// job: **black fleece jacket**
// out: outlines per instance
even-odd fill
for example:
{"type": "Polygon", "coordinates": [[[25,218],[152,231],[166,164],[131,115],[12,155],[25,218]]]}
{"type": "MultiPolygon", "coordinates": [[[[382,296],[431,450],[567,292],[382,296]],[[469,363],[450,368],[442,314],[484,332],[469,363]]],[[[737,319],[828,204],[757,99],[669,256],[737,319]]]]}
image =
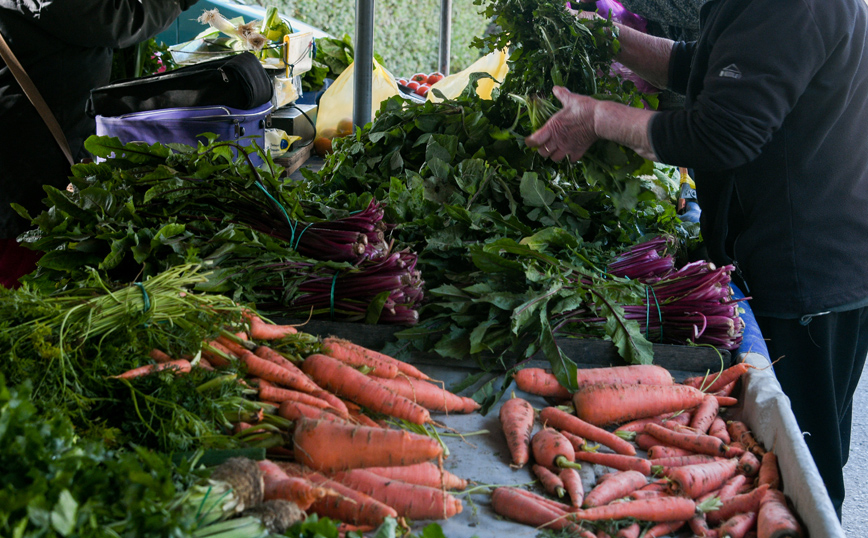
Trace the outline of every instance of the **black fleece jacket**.
{"type": "MultiPolygon", "coordinates": [[[[85,114],[85,104],[91,89],[109,83],[113,51],[148,39],[166,28],[197,0],[57,0],[49,2],[23,2],[19,0],[0,0],[0,31],[38,89],[65,132],[72,152],[77,159],[86,156],[82,142],[95,131],[94,120],[85,114]]],[[[0,239],[10,239],[30,227],[27,221],[17,216],[10,206],[11,202],[23,205],[33,216],[45,208],[40,201],[46,196],[41,186],[46,183],[63,189],[68,183],[69,166],[49,131],[5,64],[0,59],[0,239]]]]}
{"type": "Polygon", "coordinates": [[[712,0],[701,8],[701,37],[697,42],[675,44],[670,64],[670,86],[687,94],[686,109],[656,114],[649,127],[652,146],[661,162],[695,169],[704,238],[713,262],[720,264],[735,262],[758,315],[792,317],[861,304],[868,299],[868,4],[863,0],[712,0]]]}

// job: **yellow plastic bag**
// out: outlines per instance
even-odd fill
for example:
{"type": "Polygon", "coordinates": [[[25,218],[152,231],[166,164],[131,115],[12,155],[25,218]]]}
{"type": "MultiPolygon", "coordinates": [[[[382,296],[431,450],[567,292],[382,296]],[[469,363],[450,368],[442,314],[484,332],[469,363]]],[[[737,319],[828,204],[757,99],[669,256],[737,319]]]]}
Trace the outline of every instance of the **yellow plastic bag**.
{"type": "MultiPolygon", "coordinates": [[[[326,90],[320,98],[316,123],[316,135],[332,138],[336,135],[345,135],[349,133],[337,132],[342,120],[352,123],[353,117],[354,87],[354,61],[342,73],[326,90]]],[[[372,95],[371,112],[372,121],[382,102],[399,93],[397,84],[393,76],[374,59],[374,69],[371,88],[372,95]]]]}
{"type": "Polygon", "coordinates": [[[461,95],[469,82],[471,74],[482,72],[490,74],[495,80],[487,79],[479,79],[476,90],[480,98],[489,100],[493,89],[503,81],[509,69],[507,62],[509,56],[506,49],[498,51],[494,51],[484,56],[462,71],[444,78],[433,85],[427,95],[428,100],[438,103],[441,99],[434,95],[434,89],[440,90],[447,99],[453,99],[461,95]]]}

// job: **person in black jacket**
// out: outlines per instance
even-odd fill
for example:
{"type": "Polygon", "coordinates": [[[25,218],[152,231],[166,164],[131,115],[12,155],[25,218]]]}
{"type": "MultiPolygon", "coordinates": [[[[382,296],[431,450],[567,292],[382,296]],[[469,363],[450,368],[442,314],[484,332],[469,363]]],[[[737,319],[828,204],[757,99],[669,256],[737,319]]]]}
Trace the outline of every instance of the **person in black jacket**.
{"type": "Polygon", "coordinates": [[[554,89],[564,108],[525,142],[548,158],[578,160],[596,139],[614,140],[655,161],[694,169],[704,242],[713,263],[734,265],[768,345],[778,380],[788,397],[839,518],[844,497],[843,467],[849,454],[852,400],[868,353],[868,141],[868,6],[864,0],[807,0],[785,3],[769,0],[711,0],[701,8],[701,34],[696,42],[675,42],[621,27],[619,61],[653,84],[685,93],[685,109],[651,112],[568,92],[564,87],[554,89]]]}
{"type": "MultiPolygon", "coordinates": [[[[87,156],[82,142],[95,131],[95,121],[85,113],[85,105],[91,89],[108,83],[114,49],[123,48],[148,39],[166,28],[197,0],[69,0],[50,2],[23,2],[16,0],[0,0],[0,31],[62,127],[76,162],[87,156]]],[[[9,204],[18,203],[32,215],[39,214],[45,194],[42,185],[64,188],[69,182],[69,164],[48,129],[6,65],[0,59],[0,284],[11,286],[29,265],[20,261],[33,259],[33,253],[16,244],[15,238],[30,227],[30,223],[15,212],[9,204]]]]}

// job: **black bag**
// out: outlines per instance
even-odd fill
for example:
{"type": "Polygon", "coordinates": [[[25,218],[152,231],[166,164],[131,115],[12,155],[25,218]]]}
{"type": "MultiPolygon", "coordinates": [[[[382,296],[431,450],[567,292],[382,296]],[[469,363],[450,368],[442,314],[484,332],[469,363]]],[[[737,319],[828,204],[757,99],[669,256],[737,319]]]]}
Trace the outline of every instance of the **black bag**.
{"type": "Polygon", "coordinates": [[[215,105],[247,110],[256,108],[271,100],[273,92],[273,83],[261,63],[250,51],[183,67],[164,73],[144,77],[122,80],[92,90],[87,105],[87,111],[90,116],[117,116],[130,113],[169,108],[205,106],[215,105]]]}

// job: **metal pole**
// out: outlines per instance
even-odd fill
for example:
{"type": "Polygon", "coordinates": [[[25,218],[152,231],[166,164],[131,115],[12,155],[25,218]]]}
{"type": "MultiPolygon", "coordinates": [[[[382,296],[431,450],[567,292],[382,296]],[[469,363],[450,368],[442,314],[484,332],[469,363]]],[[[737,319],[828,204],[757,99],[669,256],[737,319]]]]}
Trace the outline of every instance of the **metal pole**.
{"type": "Polygon", "coordinates": [[[372,110],[373,52],[374,6],[374,0],[356,0],[356,7],[355,47],[354,68],[354,91],[353,124],[361,127],[371,121],[372,110]]]}
{"type": "Polygon", "coordinates": [[[452,0],[441,0],[440,33],[439,58],[439,71],[445,75],[450,75],[450,70],[451,24],[452,4],[452,0]]]}

